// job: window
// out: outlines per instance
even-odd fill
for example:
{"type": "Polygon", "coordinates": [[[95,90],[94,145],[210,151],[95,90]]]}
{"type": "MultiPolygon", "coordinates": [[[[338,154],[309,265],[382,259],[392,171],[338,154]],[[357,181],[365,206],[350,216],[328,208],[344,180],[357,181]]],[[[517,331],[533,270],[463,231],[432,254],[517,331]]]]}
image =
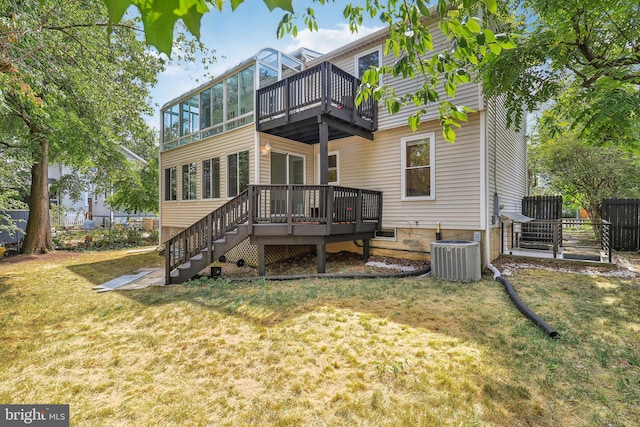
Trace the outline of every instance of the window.
{"type": "Polygon", "coordinates": [[[191,163],[182,166],[182,200],[196,200],[196,163],[191,163]]]}
{"type": "Polygon", "coordinates": [[[248,188],[249,180],[249,151],[245,151],[227,156],[227,196],[233,198],[248,188]]]}
{"type": "Polygon", "coordinates": [[[211,98],[212,88],[209,88],[200,93],[200,112],[201,110],[200,127],[202,129],[206,129],[212,125],[211,121],[212,113],[211,106],[212,108],[212,100],[211,98]]]}
{"type": "Polygon", "coordinates": [[[163,137],[165,142],[172,141],[178,137],[179,121],[179,106],[176,104],[169,109],[165,110],[163,114],[163,137]]]}
{"type": "Polygon", "coordinates": [[[402,197],[408,199],[433,199],[435,195],[434,187],[435,175],[434,163],[435,159],[435,133],[425,134],[402,138],[402,197]]]}
{"type": "Polygon", "coordinates": [[[372,66],[379,67],[381,66],[381,62],[382,56],[381,49],[378,47],[373,50],[356,56],[355,61],[355,70],[359,79],[362,79],[363,74],[367,70],[372,66]]]}
{"type": "Polygon", "coordinates": [[[196,94],[187,100],[181,103],[182,118],[181,123],[182,124],[181,131],[181,136],[187,135],[194,132],[198,131],[200,126],[199,118],[200,114],[200,95],[196,94]]]}
{"type": "Polygon", "coordinates": [[[253,114],[254,106],[254,74],[255,66],[249,66],[240,71],[178,103],[174,104],[162,111],[162,148],[165,150],[225,132],[250,123],[254,120],[253,114]]]}
{"type": "Polygon", "coordinates": [[[216,125],[223,122],[224,102],[224,87],[223,83],[218,83],[212,87],[212,125],[216,125]]]}
{"type": "MultiPolygon", "coordinates": [[[[328,185],[339,185],[340,178],[339,169],[339,152],[328,152],[328,185]]],[[[320,178],[320,160],[318,155],[318,181],[320,178]]]]}
{"type": "Polygon", "coordinates": [[[214,159],[209,159],[202,162],[202,198],[205,199],[220,198],[220,158],[212,158],[214,159]]]}
{"type": "Polygon", "coordinates": [[[238,74],[235,74],[226,79],[226,120],[230,120],[236,118],[238,115],[238,74]]]}
{"type": "Polygon", "coordinates": [[[240,116],[251,112],[254,110],[254,76],[253,67],[249,67],[239,72],[239,102],[240,116]]]}
{"type": "Polygon", "coordinates": [[[384,228],[375,232],[375,238],[379,240],[396,241],[396,229],[394,228],[384,228]]]}
{"type": "Polygon", "coordinates": [[[259,72],[259,87],[265,87],[277,82],[278,78],[278,71],[264,65],[260,65],[259,72]]]}
{"type": "Polygon", "coordinates": [[[164,190],[165,194],[164,201],[172,201],[177,200],[177,168],[175,167],[164,169],[164,190]]]}

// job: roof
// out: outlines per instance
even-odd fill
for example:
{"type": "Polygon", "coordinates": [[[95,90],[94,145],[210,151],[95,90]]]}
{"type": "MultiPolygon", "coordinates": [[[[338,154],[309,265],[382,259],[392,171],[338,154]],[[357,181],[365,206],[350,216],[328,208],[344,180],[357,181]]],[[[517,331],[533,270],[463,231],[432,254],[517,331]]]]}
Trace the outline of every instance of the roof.
{"type": "Polygon", "coordinates": [[[500,216],[503,221],[509,222],[522,223],[534,221],[534,218],[531,218],[521,214],[514,212],[501,212],[500,216]]]}

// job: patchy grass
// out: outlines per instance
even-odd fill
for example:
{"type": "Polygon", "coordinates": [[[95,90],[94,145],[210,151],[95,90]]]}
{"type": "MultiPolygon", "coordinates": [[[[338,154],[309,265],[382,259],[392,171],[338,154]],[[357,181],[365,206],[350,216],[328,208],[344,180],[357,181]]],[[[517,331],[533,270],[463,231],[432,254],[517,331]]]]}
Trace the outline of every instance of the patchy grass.
{"type": "Polygon", "coordinates": [[[487,279],[469,285],[430,279],[316,280],[232,284],[226,281],[194,281],[188,285],[96,294],[91,287],[137,268],[162,265],[157,253],[84,252],[48,260],[36,257],[18,262],[0,263],[0,403],[70,403],[73,425],[365,425],[396,426],[437,425],[634,426],[640,417],[640,287],[633,280],[522,269],[509,279],[525,301],[561,333],[561,341],[551,341],[512,306],[499,283],[487,279]]]}

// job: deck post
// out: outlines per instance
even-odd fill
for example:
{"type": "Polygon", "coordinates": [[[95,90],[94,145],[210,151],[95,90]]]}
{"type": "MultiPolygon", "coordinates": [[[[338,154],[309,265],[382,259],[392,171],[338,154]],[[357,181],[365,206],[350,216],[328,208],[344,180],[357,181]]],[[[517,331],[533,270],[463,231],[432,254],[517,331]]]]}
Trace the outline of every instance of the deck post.
{"type": "Polygon", "coordinates": [[[355,218],[356,222],[355,227],[356,232],[359,232],[361,229],[362,221],[363,199],[363,193],[361,189],[357,189],[357,195],[355,207],[356,212],[355,213],[355,218]]]}
{"type": "Polygon", "coordinates": [[[325,273],[326,269],[326,247],[324,243],[320,243],[322,244],[317,244],[317,272],[320,274],[325,273]]]}
{"type": "Polygon", "coordinates": [[[265,276],[266,271],[265,266],[265,245],[263,244],[259,244],[258,247],[258,275],[261,276],[265,276]]]}
{"type": "Polygon", "coordinates": [[[328,140],[329,134],[328,125],[326,121],[321,118],[319,124],[319,132],[320,154],[319,152],[320,160],[320,185],[328,185],[328,140]]]}
{"type": "Polygon", "coordinates": [[[559,229],[558,231],[559,225],[561,228],[561,220],[551,220],[551,221],[553,228],[553,258],[556,259],[557,257],[559,245],[559,229]]]}
{"type": "Polygon", "coordinates": [[[366,262],[369,260],[370,254],[370,239],[364,239],[363,242],[363,261],[366,262]]]}
{"type": "Polygon", "coordinates": [[[289,184],[286,191],[287,193],[287,234],[293,234],[293,186],[289,184]]]}
{"type": "Polygon", "coordinates": [[[209,264],[210,264],[214,261],[213,258],[213,221],[212,214],[207,215],[207,245],[209,257],[209,264]]]}
{"type": "Polygon", "coordinates": [[[170,276],[171,254],[173,249],[172,246],[172,237],[165,242],[165,285],[167,285],[171,284],[170,280],[170,276]]]}

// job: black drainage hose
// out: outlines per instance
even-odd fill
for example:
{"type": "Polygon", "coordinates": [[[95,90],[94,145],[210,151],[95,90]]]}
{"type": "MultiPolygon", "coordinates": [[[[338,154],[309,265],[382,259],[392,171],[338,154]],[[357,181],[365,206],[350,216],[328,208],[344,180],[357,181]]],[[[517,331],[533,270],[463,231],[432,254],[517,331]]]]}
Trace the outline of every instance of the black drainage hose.
{"type": "Polygon", "coordinates": [[[420,269],[397,273],[379,274],[344,274],[322,273],[315,274],[295,275],[264,276],[241,278],[223,278],[231,282],[252,281],[257,281],[261,279],[274,281],[299,280],[313,278],[349,279],[364,278],[398,278],[423,275],[431,272],[431,265],[428,265],[427,267],[420,269]]]}
{"type": "Polygon", "coordinates": [[[494,273],[493,279],[504,285],[506,291],[512,301],[523,315],[524,315],[537,326],[541,329],[552,339],[560,339],[560,334],[555,329],[541,318],[521,300],[513,288],[511,283],[501,275],[501,274],[493,265],[488,264],[489,269],[494,273]]]}

